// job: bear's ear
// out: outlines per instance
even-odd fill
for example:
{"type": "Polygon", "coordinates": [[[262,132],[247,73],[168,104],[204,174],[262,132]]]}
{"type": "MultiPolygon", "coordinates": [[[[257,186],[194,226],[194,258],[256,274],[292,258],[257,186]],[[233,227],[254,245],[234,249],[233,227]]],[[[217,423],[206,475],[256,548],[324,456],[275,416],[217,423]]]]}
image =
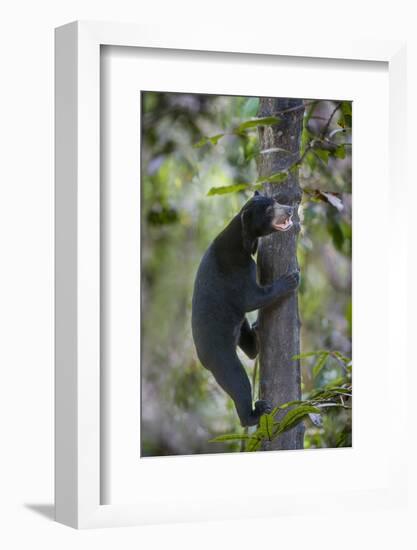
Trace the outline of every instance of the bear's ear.
{"type": "Polygon", "coordinates": [[[259,191],[255,190],[254,195],[255,196],[260,196],[260,195],[259,191]]]}
{"type": "Polygon", "coordinates": [[[250,210],[244,210],[241,215],[242,235],[242,241],[244,249],[250,254],[254,254],[257,249],[257,238],[252,236],[250,230],[250,222],[251,214],[250,210]]]}

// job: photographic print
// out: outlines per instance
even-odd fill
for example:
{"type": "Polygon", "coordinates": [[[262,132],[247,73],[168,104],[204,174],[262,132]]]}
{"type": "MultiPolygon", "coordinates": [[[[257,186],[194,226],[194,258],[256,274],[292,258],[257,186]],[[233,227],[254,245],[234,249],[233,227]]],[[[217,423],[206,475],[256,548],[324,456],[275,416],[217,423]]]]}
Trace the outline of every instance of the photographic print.
{"type": "Polygon", "coordinates": [[[352,446],[352,306],[351,281],[352,221],[352,102],[342,98],[326,99],[271,97],[249,97],[151,91],[141,91],[141,353],[140,376],[141,406],[141,457],[344,447],[352,446]]]}

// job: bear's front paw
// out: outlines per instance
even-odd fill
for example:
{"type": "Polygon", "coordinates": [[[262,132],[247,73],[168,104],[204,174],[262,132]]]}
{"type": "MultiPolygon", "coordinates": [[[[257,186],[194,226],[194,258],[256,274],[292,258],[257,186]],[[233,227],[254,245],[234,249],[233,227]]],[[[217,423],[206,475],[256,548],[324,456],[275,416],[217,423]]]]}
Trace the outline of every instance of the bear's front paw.
{"type": "Polygon", "coordinates": [[[293,291],[298,287],[300,280],[300,274],[299,269],[290,273],[285,274],[278,279],[279,286],[283,294],[293,291]]]}
{"type": "Polygon", "coordinates": [[[255,409],[256,413],[260,416],[263,414],[268,414],[272,411],[272,407],[271,406],[267,401],[263,400],[259,400],[255,402],[255,409]]]}

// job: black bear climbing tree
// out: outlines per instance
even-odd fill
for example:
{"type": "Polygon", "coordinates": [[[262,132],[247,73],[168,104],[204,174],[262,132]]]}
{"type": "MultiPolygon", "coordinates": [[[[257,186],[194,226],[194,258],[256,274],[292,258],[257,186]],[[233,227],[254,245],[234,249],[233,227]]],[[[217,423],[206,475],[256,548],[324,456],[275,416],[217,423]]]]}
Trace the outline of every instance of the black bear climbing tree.
{"type": "Polygon", "coordinates": [[[352,224],[352,101],[344,100],[245,97],[147,91],[141,94],[142,147],[141,152],[142,307],[141,328],[141,456],[155,456],[269,450],[350,447],[352,443],[352,311],[351,278],[352,224]],[[227,300],[239,301],[245,288],[242,266],[251,267],[245,273],[253,281],[258,268],[258,283],[267,286],[289,272],[298,282],[297,266],[301,269],[300,287],[260,308],[245,310],[248,319],[241,327],[237,349],[229,346],[226,356],[218,353],[231,331],[222,331],[223,322],[236,322],[236,308],[225,308],[227,300]],[[251,216],[243,214],[259,192],[260,204],[267,204],[271,196],[294,208],[293,225],[269,234],[256,224],[256,230],[262,237],[249,245],[251,216]],[[207,283],[199,286],[212,292],[201,311],[202,334],[209,335],[200,358],[192,331],[191,311],[199,266],[203,262],[207,283]],[[234,244],[219,254],[226,263],[218,277],[212,265],[207,267],[206,252],[231,224],[234,244]],[[255,356],[254,335],[250,326],[258,315],[259,354],[255,356]],[[232,378],[233,388],[226,388],[223,372],[230,373],[233,364],[240,375],[232,378]],[[216,290],[214,283],[224,281],[225,272],[229,278],[226,290],[216,290]],[[246,405],[236,404],[230,393],[243,394],[246,405]],[[231,257],[237,258],[238,269],[231,268],[231,257]],[[302,198],[300,218],[296,210],[302,198]],[[214,330],[206,330],[210,320],[214,330]],[[252,405],[263,400],[256,410],[252,405]]]}
{"type": "MultiPolygon", "coordinates": [[[[264,285],[269,284],[280,276],[298,267],[296,251],[299,228],[297,208],[301,200],[301,189],[299,183],[297,162],[300,156],[300,143],[303,124],[304,104],[302,99],[274,98],[260,98],[258,117],[276,117],[280,120],[275,125],[258,127],[261,152],[258,163],[258,170],[265,194],[274,197],[281,203],[295,206],[294,225],[288,232],[277,232],[261,239],[258,255],[258,273],[260,284],[264,285]]],[[[293,293],[271,306],[261,311],[259,317],[260,359],[260,398],[266,400],[274,406],[301,398],[301,378],[299,361],[292,358],[300,352],[300,326],[297,294],[293,293]]],[[[304,423],[299,423],[296,427],[282,434],[272,441],[263,443],[263,450],[290,449],[303,449],[304,423]]]]}

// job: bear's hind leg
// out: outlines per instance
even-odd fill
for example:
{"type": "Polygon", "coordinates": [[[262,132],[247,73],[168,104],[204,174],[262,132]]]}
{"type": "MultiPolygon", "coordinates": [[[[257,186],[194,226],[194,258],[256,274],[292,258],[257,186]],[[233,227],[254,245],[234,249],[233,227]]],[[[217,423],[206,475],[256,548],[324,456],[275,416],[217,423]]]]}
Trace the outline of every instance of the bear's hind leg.
{"type": "Polygon", "coordinates": [[[271,410],[269,406],[264,402],[256,402],[254,410],[252,406],[252,395],[250,382],[245,370],[238,358],[236,354],[229,354],[222,358],[221,362],[218,362],[215,369],[210,369],[215,377],[218,383],[233,400],[241,423],[243,427],[256,425],[259,419],[262,414],[271,410]]]}
{"type": "Polygon", "coordinates": [[[238,345],[247,356],[251,359],[257,358],[258,350],[258,342],[257,335],[255,329],[250,327],[249,323],[246,316],[241,326],[239,339],[238,341],[238,345]]]}

